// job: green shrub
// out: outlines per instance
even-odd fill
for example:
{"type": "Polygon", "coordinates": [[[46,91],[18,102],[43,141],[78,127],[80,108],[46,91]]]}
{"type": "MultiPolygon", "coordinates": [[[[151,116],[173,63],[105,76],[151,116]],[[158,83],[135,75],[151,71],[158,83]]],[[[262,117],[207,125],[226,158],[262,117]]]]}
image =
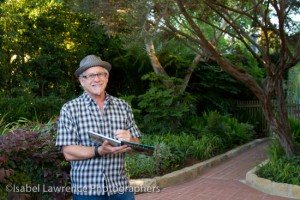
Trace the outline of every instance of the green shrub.
{"type": "Polygon", "coordinates": [[[228,116],[223,116],[224,121],[229,127],[230,131],[227,133],[230,141],[233,145],[234,146],[240,145],[245,143],[248,142],[253,139],[255,131],[254,130],[254,126],[251,125],[247,123],[239,123],[237,119],[227,115],[228,116]]]}
{"type": "Polygon", "coordinates": [[[202,129],[199,133],[200,137],[202,136],[200,135],[210,135],[217,136],[221,139],[223,140],[223,144],[225,145],[225,148],[231,148],[245,143],[248,142],[253,139],[254,133],[254,128],[252,125],[245,123],[239,123],[237,119],[229,115],[224,116],[220,114],[216,111],[211,111],[207,113],[206,112],[202,114],[201,121],[198,123],[201,123],[202,129]]]}
{"type": "MultiPolygon", "coordinates": [[[[154,140],[156,144],[160,144],[163,143],[163,144],[168,146],[169,149],[172,154],[172,159],[164,161],[168,163],[169,164],[163,164],[169,166],[169,168],[175,169],[184,164],[192,155],[189,153],[190,151],[189,149],[193,146],[193,142],[198,139],[194,136],[195,135],[184,133],[184,132],[173,134],[169,132],[170,133],[168,133],[164,135],[155,135],[151,137],[152,143],[154,140]]],[[[159,148],[161,148],[160,145],[159,148]]]]}
{"type": "Polygon", "coordinates": [[[153,145],[157,145],[158,149],[153,157],[147,157],[143,155],[135,155],[126,157],[126,166],[127,174],[132,178],[147,177],[151,177],[165,174],[166,172],[170,172],[180,168],[186,165],[191,161],[199,161],[204,160],[225,152],[228,149],[226,149],[222,139],[220,137],[211,135],[204,135],[200,138],[197,138],[195,135],[182,132],[183,133],[178,134],[174,134],[170,133],[162,135],[152,135],[144,134],[141,141],[143,143],[153,145]]]}
{"type": "Polygon", "coordinates": [[[129,178],[147,178],[152,176],[157,173],[155,172],[157,171],[156,166],[155,159],[152,158],[154,157],[150,157],[142,154],[137,154],[133,155],[127,156],[125,158],[125,169],[127,174],[129,178]]]}
{"type": "Polygon", "coordinates": [[[280,158],[275,160],[271,160],[266,164],[260,167],[258,172],[257,174],[258,176],[275,182],[291,184],[300,186],[300,161],[299,157],[293,157],[289,158],[285,157],[280,158]]]}
{"type": "Polygon", "coordinates": [[[195,139],[189,149],[189,155],[190,153],[191,157],[196,158],[200,160],[203,160],[211,158],[214,156],[218,155],[219,153],[223,153],[225,150],[225,146],[222,139],[220,137],[211,135],[202,135],[204,136],[200,139],[196,140],[195,139]]]}
{"type": "MultiPolygon", "coordinates": [[[[158,75],[151,73],[144,76],[143,79],[150,79],[152,82],[148,91],[144,94],[139,96],[139,100],[138,107],[142,110],[143,118],[143,122],[140,126],[143,132],[159,134],[164,134],[170,131],[174,132],[178,131],[182,131],[182,121],[187,117],[191,115],[195,114],[194,101],[196,100],[190,94],[186,92],[182,94],[179,94],[178,88],[165,87],[164,85],[160,83],[158,75]]],[[[172,77],[171,81],[176,84],[180,80],[172,77]]],[[[169,81],[168,77],[163,77],[164,81],[169,81]]]]}
{"type": "Polygon", "coordinates": [[[125,166],[127,174],[129,178],[147,178],[159,175],[163,175],[166,171],[167,172],[171,171],[177,168],[173,166],[176,163],[174,154],[172,153],[170,149],[166,144],[162,143],[161,143],[156,146],[160,147],[155,151],[154,155],[150,157],[142,154],[137,154],[125,157],[125,166]]]}
{"type": "Polygon", "coordinates": [[[173,134],[170,133],[162,135],[155,135],[143,134],[141,141],[141,143],[157,146],[157,149],[153,157],[148,157],[143,155],[139,155],[127,156],[125,161],[126,165],[127,174],[132,178],[147,177],[151,177],[164,174],[175,170],[184,165],[189,158],[192,158],[191,150],[193,143],[196,139],[194,135],[184,133],[180,134],[173,134]]]}
{"type": "Polygon", "coordinates": [[[201,122],[203,128],[201,132],[198,134],[203,135],[215,135],[220,136],[225,140],[227,140],[228,136],[229,131],[230,133],[230,128],[226,123],[224,120],[223,116],[221,115],[216,111],[212,111],[208,112],[204,112],[203,114],[200,122],[201,122]]]}
{"type": "Polygon", "coordinates": [[[46,122],[54,116],[58,116],[61,107],[66,100],[59,98],[55,96],[42,97],[34,97],[25,95],[25,96],[18,97],[14,98],[10,97],[0,97],[0,117],[7,123],[15,122],[21,118],[25,118],[33,121],[46,122]]]}
{"type": "MultiPolygon", "coordinates": [[[[265,165],[260,166],[257,174],[258,176],[275,182],[291,184],[296,185],[300,185],[300,157],[293,156],[288,158],[285,153],[284,149],[281,144],[277,136],[273,135],[270,143],[267,149],[267,155],[269,162],[265,165]]],[[[289,119],[292,134],[297,145],[299,146],[300,136],[299,132],[300,128],[299,120],[289,119]]]]}
{"type": "Polygon", "coordinates": [[[179,165],[180,159],[178,159],[178,156],[173,152],[171,150],[169,146],[162,142],[158,145],[158,151],[157,149],[156,153],[153,158],[154,159],[156,160],[156,174],[162,174],[168,169],[172,171],[176,169],[179,165]]]}
{"type": "Polygon", "coordinates": [[[203,127],[201,123],[200,124],[201,120],[201,117],[197,115],[191,115],[182,120],[182,126],[186,127],[184,128],[185,132],[189,132],[190,133],[196,135],[202,131],[203,127]]]}

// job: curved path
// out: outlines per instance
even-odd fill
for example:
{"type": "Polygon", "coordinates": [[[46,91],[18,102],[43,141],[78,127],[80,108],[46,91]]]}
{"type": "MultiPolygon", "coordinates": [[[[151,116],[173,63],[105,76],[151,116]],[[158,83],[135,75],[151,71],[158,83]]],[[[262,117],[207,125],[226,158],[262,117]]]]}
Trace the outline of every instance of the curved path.
{"type": "Polygon", "coordinates": [[[255,147],[248,150],[206,171],[194,179],[180,184],[171,186],[163,189],[159,192],[138,194],[136,196],[136,200],[278,200],[291,199],[287,198],[269,195],[254,189],[251,187],[245,184],[245,179],[246,173],[250,170],[257,164],[266,159],[265,150],[267,146],[267,142],[263,142],[255,147]]]}

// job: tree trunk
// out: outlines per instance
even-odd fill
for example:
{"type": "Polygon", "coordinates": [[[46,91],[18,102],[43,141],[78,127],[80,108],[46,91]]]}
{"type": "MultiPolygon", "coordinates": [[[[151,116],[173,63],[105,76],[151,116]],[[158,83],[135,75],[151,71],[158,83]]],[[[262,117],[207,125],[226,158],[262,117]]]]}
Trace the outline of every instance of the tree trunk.
{"type": "Polygon", "coordinates": [[[165,86],[166,86],[169,88],[175,88],[175,87],[174,83],[170,80],[168,75],[164,69],[161,65],[156,55],[153,42],[151,38],[146,38],[145,41],[145,43],[147,54],[151,62],[152,66],[153,69],[156,74],[159,75],[165,76],[167,79],[162,78],[161,80],[165,86]]]}
{"type": "MultiPolygon", "coordinates": [[[[169,78],[169,76],[162,66],[157,57],[155,51],[154,45],[152,39],[148,39],[145,39],[145,47],[146,45],[147,54],[151,62],[153,70],[158,75],[162,75],[168,78],[169,78]]],[[[184,80],[182,84],[179,87],[180,89],[178,93],[174,94],[175,95],[180,95],[185,91],[195,67],[200,61],[202,58],[202,56],[200,55],[196,55],[193,61],[192,66],[189,67],[183,80],[184,80]]],[[[162,79],[163,84],[169,88],[174,88],[176,87],[172,81],[170,80],[162,79]]]]}
{"type": "Polygon", "coordinates": [[[290,124],[289,122],[287,105],[285,99],[283,86],[282,82],[283,78],[279,78],[275,80],[267,79],[271,83],[275,84],[267,84],[265,91],[269,91],[269,92],[261,103],[266,118],[269,123],[271,131],[272,131],[277,135],[284,150],[287,156],[289,157],[293,155],[300,155],[300,152],[297,147],[292,137],[290,124]],[[273,91],[272,87],[274,86],[275,97],[272,98],[271,92],[273,91]]]}
{"type": "Polygon", "coordinates": [[[292,137],[293,136],[286,131],[282,129],[286,128],[287,130],[287,127],[279,127],[275,125],[277,124],[272,124],[272,121],[270,124],[271,131],[272,129],[276,134],[277,135],[280,142],[285,152],[288,157],[293,156],[293,155],[300,156],[300,153],[292,137]]]}
{"type": "Polygon", "coordinates": [[[275,113],[277,109],[275,108],[280,104],[285,104],[285,102],[278,102],[281,100],[277,100],[277,101],[276,105],[272,106],[272,101],[270,100],[265,102],[267,103],[261,103],[264,114],[270,126],[271,131],[272,131],[277,135],[284,150],[287,156],[289,157],[293,155],[300,155],[300,153],[292,137],[290,126],[288,119],[288,118],[284,117],[280,112],[275,113]]]}

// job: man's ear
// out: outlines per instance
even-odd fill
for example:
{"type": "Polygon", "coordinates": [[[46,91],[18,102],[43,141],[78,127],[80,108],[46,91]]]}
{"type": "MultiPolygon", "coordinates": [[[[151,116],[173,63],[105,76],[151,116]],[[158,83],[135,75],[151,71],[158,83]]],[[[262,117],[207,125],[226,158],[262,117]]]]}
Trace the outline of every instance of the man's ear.
{"type": "Polygon", "coordinates": [[[84,83],[82,79],[83,78],[78,78],[78,79],[80,83],[80,87],[84,90],[84,83]]]}
{"type": "Polygon", "coordinates": [[[83,84],[83,82],[82,78],[79,77],[78,79],[82,87],[83,84]]]}

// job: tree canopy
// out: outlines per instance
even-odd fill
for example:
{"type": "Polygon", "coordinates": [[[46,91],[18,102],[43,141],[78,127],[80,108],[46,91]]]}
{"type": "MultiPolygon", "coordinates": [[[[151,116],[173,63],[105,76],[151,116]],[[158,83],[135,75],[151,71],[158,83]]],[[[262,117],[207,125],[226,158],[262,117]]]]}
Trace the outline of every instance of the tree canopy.
{"type": "Polygon", "coordinates": [[[90,53],[95,53],[103,57],[108,59],[114,47],[109,45],[114,44],[114,39],[108,37],[105,32],[104,28],[94,23],[95,19],[92,15],[74,12],[64,4],[54,1],[38,0],[28,1],[22,0],[20,1],[8,0],[1,4],[1,13],[0,24],[1,36],[0,40],[1,46],[0,63],[2,70],[0,77],[1,82],[0,87],[0,91],[10,91],[12,96],[33,95],[41,96],[58,95],[66,97],[74,95],[74,91],[78,90],[73,73],[77,67],[81,58],[90,53]]]}

